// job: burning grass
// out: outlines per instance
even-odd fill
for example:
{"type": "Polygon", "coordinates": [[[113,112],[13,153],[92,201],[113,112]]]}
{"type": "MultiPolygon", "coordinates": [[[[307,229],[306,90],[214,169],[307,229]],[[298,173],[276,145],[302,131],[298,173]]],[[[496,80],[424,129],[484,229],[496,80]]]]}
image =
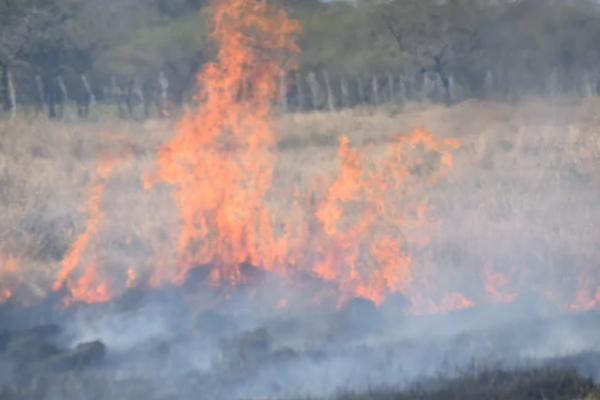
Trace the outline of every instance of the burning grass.
{"type": "MultiPolygon", "coordinates": [[[[5,209],[0,218],[0,322],[11,325],[61,321],[71,333],[70,345],[91,335],[106,342],[109,354],[104,361],[105,343],[94,341],[69,350],[44,340],[23,346],[23,334],[7,332],[8,367],[29,391],[23,370],[40,380],[51,374],[60,383],[45,386],[75,396],[74,388],[62,388],[54,367],[76,369],[78,389],[97,391],[95,384],[143,380],[142,387],[158,395],[189,390],[225,398],[254,396],[258,389],[290,397],[272,377],[296,384],[319,379],[333,361],[336,381],[327,391],[313,389],[308,393],[327,393],[344,386],[343,378],[363,385],[372,377],[381,387],[398,382],[394,370],[370,371],[376,364],[410,368],[404,379],[426,378],[446,360],[464,366],[468,357],[509,362],[513,371],[529,352],[544,362],[561,350],[571,353],[596,349],[597,340],[589,337],[591,327],[557,320],[549,324],[516,311],[589,310],[600,304],[597,174],[599,154],[592,101],[575,107],[533,104],[514,106],[469,102],[451,108],[408,105],[401,114],[391,109],[346,111],[340,114],[276,115],[277,77],[284,75],[298,49],[294,40],[301,27],[288,18],[281,4],[255,0],[219,0],[211,3],[212,36],[219,54],[199,75],[198,105],[177,123],[139,126],[113,123],[62,125],[46,121],[8,121],[0,125],[0,198],[5,209]],[[42,348],[28,364],[13,348],[42,348]],[[503,312],[523,323],[500,329],[503,312]],[[168,376],[172,386],[159,387],[152,381],[168,376]],[[367,378],[344,366],[359,363],[367,378]],[[96,368],[79,373],[77,367],[97,362],[96,368]],[[51,365],[45,373],[36,374],[36,365],[51,365]],[[554,342],[576,334],[579,342],[554,342]],[[507,345],[497,332],[518,342],[507,345]],[[484,325],[497,330],[469,332],[484,325]],[[318,350],[306,350],[312,338],[318,350]],[[358,338],[372,344],[356,346],[358,338]]],[[[475,397],[514,396],[533,387],[545,398],[586,397],[595,387],[574,377],[556,382],[552,371],[521,384],[499,372],[466,377],[475,397]]],[[[441,393],[459,393],[465,385],[452,380],[439,386],[441,393]]],[[[438,397],[435,381],[421,397],[438,397]]],[[[119,391],[103,393],[105,398],[124,397],[119,391]]]]}
{"type": "MultiPolygon", "coordinates": [[[[576,126],[564,126],[568,110],[555,110],[553,125],[548,125],[547,110],[532,106],[522,116],[509,106],[460,105],[452,109],[407,109],[396,118],[377,117],[378,110],[359,110],[351,118],[317,115],[284,116],[278,120],[273,105],[278,101],[277,77],[285,75],[299,49],[295,41],[300,28],[279,3],[254,0],[224,0],[211,2],[212,38],[219,52],[199,75],[198,107],[188,112],[174,128],[175,134],[161,143],[145,136],[136,138],[103,134],[86,151],[86,141],[78,141],[72,150],[87,167],[78,172],[71,158],[60,159],[66,169],[86,186],[84,227],[72,224],[77,236],[60,249],[53,245],[56,264],[45,260],[49,283],[36,282],[36,293],[66,289],[66,302],[105,302],[135,283],[155,287],[183,283],[189,271],[202,265],[213,285],[233,289],[244,282],[243,268],[274,272],[285,279],[312,276],[327,283],[325,292],[312,294],[313,300],[335,302],[340,306],[353,297],[365,297],[380,305],[388,296],[398,292],[407,299],[406,314],[434,313],[486,303],[509,302],[529,291],[562,309],[590,309],[600,302],[600,275],[595,271],[597,239],[589,219],[595,205],[581,195],[593,182],[598,146],[576,126]],[[319,151],[294,139],[293,126],[313,126],[328,133],[312,132],[308,135],[320,145],[319,151]],[[354,140],[342,124],[349,118],[364,131],[375,126],[370,119],[389,124],[354,140]],[[327,144],[332,132],[338,136],[337,154],[328,153],[327,144]],[[115,201],[126,201],[126,215],[108,215],[117,208],[115,201]],[[136,155],[155,162],[139,171],[136,155]],[[590,251],[573,255],[573,240],[590,251]],[[548,235],[567,228],[569,236],[549,239],[548,235]],[[546,217],[563,218],[569,208],[568,220],[559,219],[547,225],[546,217]],[[172,192],[171,202],[162,201],[165,189],[172,192]],[[161,208],[149,211],[142,207],[148,203],[161,208]],[[516,174],[540,174],[518,180],[516,174]],[[581,208],[588,221],[576,219],[581,208]],[[147,149],[148,142],[158,145],[157,149],[147,149]],[[146,191],[140,194],[140,181],[146,191]]],[[[0,242],[5,283],[0,291],[4,300],[17,301],[14,292],[25,280],[26,267],[15,267],[31,254],[12,247],[41,237],[11,222],[13,227],[0,242]]],[[[272,306],[283,307],[307,294],[295,286],[271,288],[272,306]]],[[[52,156],[48,146],[29,143],[31,157],[49,162],[52,156]]],[[[8,145],[7,160],[19,154],[18,143],[10,132],[4,134],[8,145]]],[[[20,189],[8,171],[5,180],[11,196],[20,189]]],[[[35,207],[49,207],[47,199],[34,196],[35,207]]],[[[58,192],[70,200],[78,195],[68,189],[58,192]]],[[[20,205],[30,197],[17,194],[20,205]]],[[[50,185],[48,178],[36,184],[50,185]]]]}
{"type": "MultiPolygon", "coordinates": [[[[516,106],[471,102],[449,108],[408,106],[405,113],[390,116],[382,109],[366,115],[361,111],[327,114],[288,115],[280,117],[271,150],[274,156],[270,191],[265,192],[260,205],[269,211],[273,236],[295,231],[294,252],[286,253],[288,271],[242,262],[239,289],[256,304],[268,304],[267,314],[295,316],[299,302],[325,310],[331,302],[345,313],[344,300],[358,294],[382,301],[380,308],[392,320],[404,321],[406,314],[419,313],[415,303],[430,312],[477,306],[490,315],[491,303],[517,307],[531,294],[562,309],[593,309],[598,302],[597,225],[600,214],[596,197],[599,155],[594,101],[571,107],[534,103],[516,106]],[[338,269],[321,269],[317,258],[306,261],[307,254],[319,254],[319,247],[306,247],[306,238],[300,234],[309,214],[316,225],[308,231],[339,259],[348,260],[357,252],[385,260],[385,249],[402,258],[392,262],[393,278],[409,277],[414,280],[388,280],[402,295],[375,297],[389,290],[362,291],[362,280],[336,281],[340,277],[353,277],[348,265],[329,264],[338,269]],[[451,149],[452,163],[440,163],[445,151],[425,151],[410,146],[412,126],[420,126],[439,143],[456,137],[462,146],[451,149]],[[371,235],[399,226],[398,237],[408,234],[413,247],[409,253],[371,235]],[[391,150],[402,144],[419,163],[408,163],[389,171],[391,150]],[[389,213],[390,205],[417,206],[427,200],[427,218],[419,219],[418,208],[399,209],[409,215],[389,213]],[[386,219],[362,223],[364,210],[374,210],[386,219]],[[396,184],[374,194],[384,177],[396,184]],[[287,279],[264,282],[264,271],[287,279]],[[327,217],[345,216],[327,228],[327,217]],[[308,265],[308,278],[293,265],[308,265]],[[323,284],[312,291],[315,277],[323,284]],[[349,197],[366,207],[343,201],[349,197]],[[356,198],[356,187],[367,187],[356,198]]],[[[141,178],[156,166],[158,150],[172,139],[177,127],[170,122],[141,125],[118,122],[67,124],[44,121],[13,121],[0,124],[1,235],[2,295],[9,304],[31,304],[46,297],[51,289],[67,289],[53,306],[75,308],[77,300],[95,302],[111,299],[128,289],[126,303],[135,310],[137,285],[155,286],[157,271],[170,277],[177,276],[174,266],[185,266],[178,243],[182,226],[180,209],[168,183],[158,183],[149,191],[141,178]],[[76,273],[59,276],[75,264],[76,273]]],[[[570,399],[596,396],[596,388],[562,369],[562,360],[555,371],[497,372],[456,381],[429,382],[423,391],[375,391],[368,396],[382,398],[421,395],[432,399],[450,394],[468,396],[462,390],[469,385],[480,397],[570,399]]],[[[247,303],[232,288],[214,286],[214,260],[205,265],[191,264],[187,276],[192,278],[180,288],[181,305],[196,317],[172,324],[186,330],[233,332],[230,321],[201,310],[208,309],[227,312],[229,304],[247,303]]],[[[311,313],[312,320],[331,321],[335,334],[326,340],[320,326],[289,342],[323,340],[326,347],[336,349],[350,339],[341,332],[355,332],[357,325],[379,326],[372,304],[364,303],[365,311],[341,320],[311,313]]],[[[103,380],[121,396],[126,385],[91,372],[64,381],[92,388],[103,380]]],[[[269,332],[295,331],[306,322],[292,320],[269,326],[269,332]]],[[[275,358],[297,357],[299,351],[285,346],[272,349],[275,358]]],[[[490,340],[467,340],[450,347],[464,349],[490,340]]],[[[380,268],[366,269],[378,279],[386,273],[385,261],[379,261],[380,268]]],[[[12,389],[18,400],[31,390],[25,383],[12,389]]],[[[543,333],[527,334],[532,341],[543,333]]],[[[350,393],[340,398],[364,396],[350,393]]],[[[573,352],[588,349],[575,346],[573,352]]]]}
{"type": "MultiPolygon", "coordinates": [[[[552,296],[555,303],[566,308],[586,309],[596,305],[598,284],[596,219],[600,217],[595,199],[599,150],[592,102],[570,107],[534,104],[515,106],[473,102],[449,108],[407,107],[406,112],[392,117],[382,111],[364,116],[360,111],[331,114],[310,114],[282,116],[278,130],[270,189],[258,197],[270,214],[269,227],[258,226],[255,235],[274,235],[262,247],[287,260],[277,265],[299,263],[308,253],[314,257],[309,267],[325,278],[338,273],[319,263],[319,248],[307,246],[305,236],[308,211],[326,231],[311,234],[330,236],[328,249],[347,259],[354,251],[348,241],[354,238],[337,236],[347,230],[360,239],[360,231],[384,233],[387,228],[379,222],[360,226],[361,214],[356,214],[356,200],[373,214],[390,211],[368,203],[385,194],[353,193],[352,185],[365,185],[369,191],[380,187],[378,172],[389,178],[395,171],[409,174],[387,185],[404,181],[402,186],[385,188],[387,196],[409,199],[401,206],[410,208],[428,200],[428,218],[435,217],[435,224],[422,225],[400,213],[397,223],[388,215],[384,223],[399,229],[393,239],[405,234],[413,223],[413,232],[407,239],[420,244],[410,251],[411,263],[436,268],[427,272],[428,286],[444,287],[435,303],[452,307],[472,303],[509,301],[533,286],[527,283],[542,276],[546,281],[538,283],[537,293],[552,296]],[[397,142],[392,132],[410,132],[410,126],[421,126],[440,140],[457,137],[462,148],[452,150],[452,167],[435,181],[429,181],[439,169],[439,158],[424,159],[419,168],[381,170],[397,142]],[[354,216],[332,230],[325,219],[339,212],[354,216]],[[293,232],[296,242],[277,253],[276,236],[290,239],[293,232]],[[330,144],[310,141],[315,137],[327,137],[330,144]],[[337,210],[348,195],[358,197],[337,210]],[[340,132],[348,137],[339,149],[340,132]],[[335,194],[347,186],[351,192],[335,194]]],[[[79,239],[92,228],[96,230],[76,263],[83,272],[96,261],[117,294],[135,281],[156,280],[156,270],[174,277],[173,265],[184,266],[178,246],[181,215],[167,185],[161,184],[145,191],[141,177],[155,166],[157,150],[172,137],[174,126],[168,123],[140,125],[112,122],[101,124],[62,124],[43,121],[15,121],[2,123],[1,192],[3,206],[0,221],[4,297],[42,298],[50,287],[62,282],[57,272],[69,265],[79,239]],[[116,165],[112,171],[99,169],[108,155],[116,165]]],[[[370,237],[374,250],[367,253],[376,257],[400,244],[370,237]]],[[[258,265],[275,267],[277,258],[261,256],[254,248],[252,256],[258,265]]],[[[353,283],[350,293],[374,298],[353,283]]],[[[406,282],[390,288],[407,291],[406,282]]],[[[403,263],[394,261],[394,267],[402,268],[403,263]]]]}
{"type": "MultiPolygon", "coordinates": [[[[428,232],[422,232],[434,226],[427,199],[420,197],[420,186],[434,183],[452,167],[452,153],[461,145],[454,139],[440,139],[421,129],[413,129],[405,135],[396,135],[386,147],[384,156],[352,147],[346,136],[339,138],[339,171],[327,176],[319,176],[315,183],[295,187],[292,193],[273,186],[273,176],[277,165],[275,112],[272,108],[277,98],[277,77],[290,67],[288,62],[299,50],[294,41],[300,26],[288,18],[281,4],[250,0],[215,1],[211,10],[214,40],[219,49],[216,61],[207,64],[198,79],[202,89],[198,96],[199,106],[187,114],[176,127],[176,135],[158,149],[155,171],[144,173],[144,185],[147,190],[160,183],[167,183],[172,191],[178,216],[177,225],[165,224],[166,235],[141,238],[146,243],[167,242],[163,248],[172,250],[172,254],[162,254],[161,246],[153,246],[155,263],[141,282],[155,287],[173,283],[181,284],[189,270],[198,265],[210,265],[210,280],[215,285],[234,288],[243,282],[242,266],[249,265],[290,278],[294,274],[313,275],[338,287],[317,297],[333,298],[340,305],[353,296],[367,297],[379,305],[388,293],[400,291],[410,299],[412,313],[430,312],[473,304],[462,295],[431,286],[428,268],[413,269],[413,254],[429,242],[428,232]],[[271,211],[270,198],[292,199],[284,218],[279,218],[271,211]],[[442,298],[434,300],[430,294],[442,291],[442,298]]],[[[101,227],[107,217],[102,204],[116,159],[132,158],[126,140],[111,139],[121,150],[98,163],[88,190],[86,227],[70,247],[52,285],[54,292],[65,286],[70,297],[64,301],[104,302],[123,290],[123,285],[104,260],[98,259],[97,249],[103,245],[101,227]]],[[[278,305],[287,304],[289,292],[271,294],[278,305]]],[[[133,265],[126,269],[128,286],[138,275],[133,265]]]]}

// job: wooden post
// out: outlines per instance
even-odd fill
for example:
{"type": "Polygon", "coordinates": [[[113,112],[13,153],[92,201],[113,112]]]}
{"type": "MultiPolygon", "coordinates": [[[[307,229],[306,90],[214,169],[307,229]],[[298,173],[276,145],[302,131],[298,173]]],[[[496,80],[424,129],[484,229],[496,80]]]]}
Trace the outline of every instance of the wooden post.
{"type": "Polygon", "coordinates": [[[424,75],[423,79],[422,96],[422,100],[424,101],[428,99],[431,91],[431,81],[427,72],[424,75]]]}
{"type": "Polygon", "coordinates": [[[296,83],[297,103],[297,111],[304,111],[305,107],[305,97],[302,82],[302,75],[300,71],[296,71],[295,76],[296,83]]]}
{"type": "Polygon", "coordinates": [[[372,88],[373,102],[375,106],[379,105],[380,104],[379,91],[379,83],[377,78],[376,75],[373,75],[372,82],[372,88]]]}
{"type": "Polygon", "coordinates": [[[88,80],[84,74],[81,74],[81,79],[85,89],[87,97],[86,112],[85,111],[86,116],[92,113],[98,116],[99,114],[97,108],[97,103],[94,95],[88,80]]]}
{"type": "Polygon", "coordinates": [[[319,108],[320,104],[320,91],[318,83],[315,72],[313,71],[312,71],[308,74],[307,79],[311,92],[312,96],[313,110],[317,110],[319,108]]]}
{"type": "Polygon", "coordinates": [[[328,72],[324,72],[324,79],[326,84],[327,94],[327,102],[329,110],[329,111],[334,112],[336,108],[335,107],[335,97],[330,83],[329,74],[328,72]]]}
{"type": "Polygon", "coordinates": [[[168,105],[168,90],[169,84],[166,75],[163,71],[160,71],[159,76],[159,84],[161,89],[161,93],[159,109],[160,117],[163,118],[169,116],[168,105]]]}
{"type": "Polygon", "coordinates": [[[594,95],[594,91],[592,87],[592,81],[588,70],[585,70],[583,74],[583,83],[584,95],[586,98],[590,98],[594,95]]]}
{"type": "Polygon", "coordinates": [[[16,118],[17,108],[16,91],[15,86],[13,80],[12,74],[9,69],[8,74],[8,89],[9,97],[11,105],[11,109],[10,118],[12,119],[16,118]]]}
{"type": "Polygon", "coordinates": [[[359,100],[358,98],[360,104],[364,104],[366,101],[364,88],[362,78],[359,74],[357,81],[357,85],[358,93],[359,100]]]}
{"type": "Polygon", "coordinates": [[[485,95],[487,99],[491,99],[493,96],[494,86],[494,76],[492,72],[488,71],[486,74],[484,83],[484,87],[485,95]]]}
{"type": "Polygon", "coordinates": [[[453,75],[450,75],[448,79],[448,100],[449,104],[453,104],[456,102],[455,83],[453,75]]]}
{"type": "Polygon", "coordinates": [[[349,89],[347,81],[345,78],[342,78],[340,84],[341,88],[341,106],[346,108],[350,107],[349,94],[349,89]]]}
{"type": "Polygon", "coordinates": [[[388,73],[388,99],[390,103],[392,103],[396,101],[395,84],[393,75],[390,73],[388,73]]]}
{"type": "Polygon", "coordinates": [[[40,75],[36,75],[36,80],[38,95],[38,99],[41,110],[45,117],[49,117],[48,111],[48,107],[46,103],[46,99],[45,94],[44,87],[42,79],[40,75]]]}

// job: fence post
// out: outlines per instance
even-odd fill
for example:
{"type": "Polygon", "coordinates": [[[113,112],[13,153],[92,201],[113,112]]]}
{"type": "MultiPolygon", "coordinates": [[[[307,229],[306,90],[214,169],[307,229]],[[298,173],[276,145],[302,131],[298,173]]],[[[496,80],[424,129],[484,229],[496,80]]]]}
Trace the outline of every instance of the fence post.
{"type": "Polygon", "coordinates": [[[487,99],[491,99],[493,95],[494,85],[494,76],[492,72],[488,71],[486,74],[484,82],[484,88],[485,96],[487,99]]]}
{"type": "Polygon", "coordinates": [[[389,102],[392,103],[396,101],[395,85],[394,78],[392,74],[388,72],[388,90],[389,102]]]}
{"type": "Polygon", "coordinates": [[[168,90],[169,84],[166,75],[163,71],[160,71],[159,76],[159,83],[161,90],[161,96],[160,107],[159,111],[161,118],[167,117],[169,113],[168,110],[168,90]]]}
{"type": "Polygon", "coordinates": [[[334,112],[336,108],[335,107],[335,97],[331,86],[329,76],[329,75],[328,71],[324,72],[324,77],[326,85],[327,93],[327,100],[329,111],[334,112]]]}
{"type": "Polygon", "coordinates": [[[454,104],[456,100],[455,85],[455,81],[453,75],[448,76],[448,98],[449,104],[454,104]]]}
{"type": "Polygon", "coordinates": [[[47,117],[49,116],[48,112],[48,108],[46,102],[44,88],[42,79],[40,75],[36,75],[36,82],[40,107],[44,116],[47,117]]]}
{"type": "Polygon", "coordinates": [[[345,108],[346,108],[350,107],[349,94],[349,89],[347,81],[345,78],[342,78],[340,83],[341,89],[341,106],[345,108]]]}
{"type": "Polygon", "coordinates": [[[9,96],[9,100],[11,105],[11,109],[10,118],[12,119],[16,118],[17,109],[16,92],[15,86],[13,81],[12,74],[9,69],[7,76],[8,90],[9,96]]]}
{"type": "Polygon", "coordinates": [[[307,79],[310,89],[312,97],[313,109],[314,110],[316,111],[319,107],[320,99],[320,91],[318,82],[314,71],[312,71],[308,74],[307,79]]]}
{"type": "Polygon", "coordinates": [[[99,117],[99,113],[97,109],[97,103],[94,95],[88,80],[85,74],[81,74],[81,79],[85,88],[87,96],[87,105],[86,116],[92,113],[99,117]]]}
{"type": "Polygon", "coordinates": [[[359,75],[357,79],[357,86],[358,92],[359,102],[361,105],[365,103],[366,103],[365,93],[363,83],[362,77],[359,75]]]}
{"type": "Polygon", "coordinates": [[[594,92],[592,88],[592,83],[590,75],[588,70],[586,69],[583,74],[583,76],[584,96],[587,98],[591,98],[593,96],[594,92]]]}
{"type": "Polygon", "coordinates": [[[296,71],[295,76],[296,83],[297,101],[298,101],[297,108],[298,106],[297,111],[304,111],[305,107],[305,99],[304,92],[302,84],[302,76],[300,71],[296,71]]]}
{"type": "Polygon", "coordinates": [[[373,104],[373,105],[377,106],[380,104],[379,91],[379,83],[377,78],[375,74],[374,76],[373,74],[372,83],[373,104]]]}

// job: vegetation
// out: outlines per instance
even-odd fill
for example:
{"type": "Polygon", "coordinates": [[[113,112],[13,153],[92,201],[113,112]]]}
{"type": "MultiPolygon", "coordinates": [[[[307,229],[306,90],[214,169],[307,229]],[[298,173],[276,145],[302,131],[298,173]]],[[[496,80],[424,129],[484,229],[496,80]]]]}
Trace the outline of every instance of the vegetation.
{"type": "MultiPolygon", "coordinates": [[[[569,1],[401,0],[382,2],[371,0],[323,3],[317,0],[287,0],[286,4],[291,14],[302,22],[305,32],[299,40],[302,48],[300,69],[303,74],[314,72],[321,83],[326,72],[332,86],[339,87],[342,79],[356,83],[360,78],[368,88],[373,75],[381,81],[402,75],[408,91],[429,76],[439,80],[444,92],[439,99],[481,96],[521,97],[542,92],[595,91],[600,72],[600,51],[596,45],[600,39],[600,8],[595,2],[584,0],[569,1]],[[460,93],[450,93],[453,84],[460,93]]],[[[88,94],[80,74],[85,74],[91,82],[93,93],[99,100],[117,96],[121,89],[125,92],[139,89],[148,103],[158,96],[158,77],[162,70],[168,79],[170,99],[180,103],[190,99],[194,75],[214,54],[207,39],[207,0],[110,0],[101,4],[90,0],[0,0],[0,65],[2,72],[0,97],[6,112],[11,108],[11,90],[17,89],[17,102],[51,106],[64,100],[65,94],[59,82],[63,81],[71,100],[84,101],[88,94]]],[[[351,83],[350,97],[366,96],[351,83]]]]}
{"type": "MultiPolygon", "coordinates": [[[[534,276],[548,277],[538,284],[559,293],[596,274],[598,260],[600,211],[597,195],[600,161],[597,108],[600,77],[600,6],[590,0],[409,0],[336,2],[286,0],[286,8],[304,26],[298,72],[291,71],[290,106],[301,110],[331,108],[331,113],[291,113],[278,115],[277,150],[280,154],[273,170],[273,191],[266,200],[275,217],[291,214],[297,198],[293,193],[339,171],[338,138],[344,134],[369,162],[388,151],[390,136],[419,125],[441,138],[459,138],[462,147],[456,151],[452,173],[434,185],[416,188],[444,220],[426,246],[434,265],[445,266],[431,278],[433,284],[442,282],[475,299],[488,295],[462,278],[476,275],[488,264],[509,272],[522,267],[534,276]],[[536,95],[578,95],[577,101],[560,103],[522,101],[516,105],[495,100],[519,100],[536,95]],[[329,99],[309,93],[314,81],[336,95],[329,99]],[[419,102],[428,98],[452,105],[448,107],[419,102]],[[360,103],[381,106],[341,110],[360,103]],[[304,85],[305,104],[300,104],[299,88],[304,85]]],[[[141,178],[156,165],[157,149],[173,136],[173,119],[138,124],[105,118],[93,124],[83,120],[66,124],[44,119],[0,119],[0,264],[6,270],[2,278],[14,291],[0,296],[10,306],[44,298],[72,243],[87,230],[90,193],[103,192],[101,227],[90,246],[90,258],[100,259],[108,274],[125,282],[132,267],[143,276],[157,264],[173,265],[177,240],[168,229],[179,225],[179,211],[166,184],[147,191],[141,178]],[[107,154],[116,154],[113,174],[101,181],[107,186],[98,191],[99,162],[107,154]]],[[[0,118],[13,113],[17,106],[37,109],[50,117],[65,116],[65,104],[77,102],[83,115],[88,104],[116,101],[121,108],[160,103],[163,89],[175,104],[189,103],[194,91],[194,76],[215,54],[208,36],[208,0],[0,0],[0,118]]],[[[557,362],[557,369],[473,372],[458,379],[440,379],[405,391],[377,388],[369,393],[341,393],[339,400],[424,398],[590,400],[600,398],[598,386],[557,362]]],[[[51,380],[25,380],[0,388],[0,398],[23,399],[52,398],[52,389],[67,393],[98,392],[99,398],[158,398],[140,380],[117,383],[102,375],[57,373],[51,380]]]]}
{"type": "MultiPolygon", "coordinates": [[[[348,136],[353,147],[366,149],[365,157],[377,157],[388,152],[390,135],[409,132],[412,126],[420,126],[442,138],[459,138],[462,147],[455,153],[453,172],[437,185],[424,187],[421,196],[426,197],[443,222],[428,246],[438,263],[448,267],[435,278],[475,299],[485,295],[460,280],[468,270],[477,276],[489,260],[501,270],[527,266],[532,275],[548,277],[548,285],[555,285],[557,277],[569,277],[558,286],[549,286],[560,292],[595,274],[600,239],[594,226],[600,224],[600,208],[595,187],[599,184],[600,150],[598,139],[598,100],[592,99],[572,106],[533,102],[510,105],[500,103],[471,101],[448,107],[408,103],[400,115],[386,108],[345,110],[334,113],[307,113],[286,115],[281,118],[277,145],[279,154],[273,177],[273,190],[267,201],[275,219],[283,219],[293,210],[294,188],[312,188],[319,176],[333,177],[339,169],[338,139],[341,134],[348,136]]],[[[179,214],[168,185],[162,185],[150,192],[144,189],[140,178],[154,166],[157,148],[174,135],[170,121],[150,121],[145,124],[108,120],[92,124],[88,122],[59,123],[18,118],[0,122],[0,242],[4,253],[18,258],[21,275],[27,277],[27,282],[15,298],[46,295],[40,289],[53,279],[69,246],[85,230],[88,211],[79,207],[86,204],[100,157],[107,151],[133,154],[134,158],[125,158],[109,180],[103,205],[105,214],[95,253],[107,268],[125,281],[125,273],[130,266],[139,266],[140,276],[154,267],[156,246],[162,245],[163,260],[173,260],[176,252],[176,237],[168,236],[164,243],[156,243],[154,239],[178,224],[179,214]]]]}

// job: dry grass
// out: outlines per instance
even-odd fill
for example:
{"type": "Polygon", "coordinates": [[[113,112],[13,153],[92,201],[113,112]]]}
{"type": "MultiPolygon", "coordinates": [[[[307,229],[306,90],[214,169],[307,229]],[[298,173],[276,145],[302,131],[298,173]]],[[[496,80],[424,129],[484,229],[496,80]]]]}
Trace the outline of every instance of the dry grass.
{"type": "MultiPolygon", "coordinates": [[[[408,132],[414,126],[422,127],[439,137],[460,139],[463,146],[455,155],[454,171],[436,186],[428,187],[424,192],[445,223],[432,235],[431,249],[441,267],[438,279],[458,288],[467,285],[456,272],[457,268],[478,269],[488,260],[508,266],[526,265],[530,268],[544,268],[550,276],[556,270],[590,269],[596,266],[599,245],[600,203],[596,200],[600,187],[600,151],[598,101],[594,99],[581,104],[559,105],[532,102],[518,106],[472,101],[449,108],[433,105],[408,105],[402,112],[392,109],[342,111],[338,113],[314,113],[284,116],[281,121],[278,146],[280,152],[273,185],[279,192],[270,200],[276,213],[286,213],[294,187],[308,187],[318,175],[332,175],[338,170],[337,137],[347,135],[356,147],[372,143],[371,154],[383,153],[390,134],[408,132]]],[[[86,215],[77,208],[84,203],[101,153],[109,147],[126,149],[134,155],[133,159],[124,161],[110,179],[104,203],[106,220],[96,251],[108,268],[124,276],[128,267],[142,268],[155,261],[157,247],[163,260],[170,259],[176,238],[168,237],[179,216],[164,185],[145,192],[140,177],[153,167],[157,146],[172,136],[174,130],[171,122],[149,122],[144,125],[119,121],[97,123],[75,122],[65,124],[42,120],[0,121],[0,241],[3,254],[13,254],[18,260],[34,293],[44,275],[30,272],[56,271],[70,243],[85,229],[86,215]],[[124,139],[130,144],[125,145],[114,138],[124,139]]]]}
{"type": "Polygon", "coordinates": [[[286,169],[301,165],[299,174],[312,175],[316,171],[333,170],[337,161],[334,148],[322,144],[336,142],[328,137],[345,133],[358,146],[373,140],[383,152],[388,135],[399,132],[408,132],[412,126],[420,126],[437,136],[459,138],[463,147],[455,153],[454,171],[435,187],[429,187],[424,193],[444,222],[438,231],[433,233],[430,247],[437,265],[437,280],[477,298],[485,297],[477,275],[488,261],[505,271],[527,268],[535,276],[548,278],[548,290],[562,294],[571,282],[562,278],[581,278],[596,282],[600,239],[596,226],[600,223],[600,206],[596,200],[600,187],[600,148],[598,100],[594,99],[581,104],[561,105],[538,102],[516,105],[472,101],[449,108],[438,106],[414,106],[397,115],[386,110],[358,112],[347,111],[332,115],[323,114],[291,116],[284,122],[285,132],[284,142],[307,135],[311,139],[303,142],[298,139],[296,148],[285,157],[286,169]]]}

